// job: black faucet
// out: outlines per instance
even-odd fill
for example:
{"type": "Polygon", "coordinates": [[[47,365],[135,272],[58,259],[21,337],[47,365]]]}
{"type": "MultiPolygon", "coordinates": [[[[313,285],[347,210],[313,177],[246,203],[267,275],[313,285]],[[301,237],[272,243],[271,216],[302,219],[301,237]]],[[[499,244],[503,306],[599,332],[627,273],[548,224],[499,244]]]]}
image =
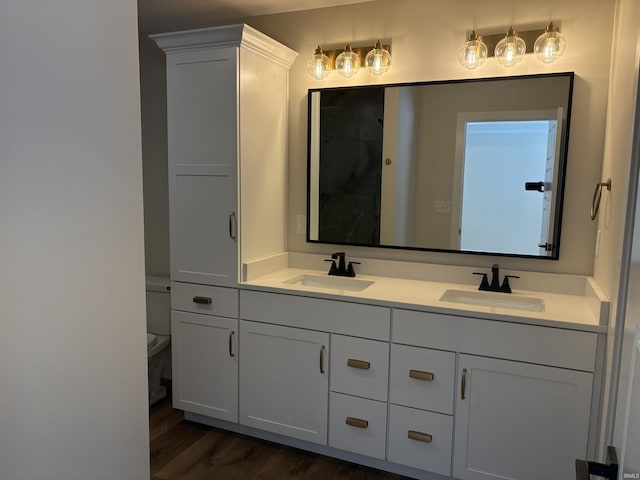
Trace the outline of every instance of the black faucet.
{"type": "Polygon", "coordinates": [[[331,260],[327,259],[326,262],[331,262],[331,266],[328,275],[340,276],[349,277],[355,277],[356,275],[353,265],[361,263],[359,262],[349,262],[347,267],[346,264],[346,256],[345,252],[336,252],[331,255],[331,260]],[[338,264],[336,266],[336,260],[338,260],[338,264]]]}
{"type": "Polygon", "coordinates": [[[491,283],[489,283],[486,273],[480,272],[472,272],[477,275],[482,275],[481,283],[478,289],[483,291],[487,291],[507,293],[512,293],[511,286],[510,288],[509,278],[520,278],[519,276],[509,275],[505,275],[502,285],[500,285],[499,266],[498,264],[493,264],[491,270],[492,277],[491,279],[491,283]]]}

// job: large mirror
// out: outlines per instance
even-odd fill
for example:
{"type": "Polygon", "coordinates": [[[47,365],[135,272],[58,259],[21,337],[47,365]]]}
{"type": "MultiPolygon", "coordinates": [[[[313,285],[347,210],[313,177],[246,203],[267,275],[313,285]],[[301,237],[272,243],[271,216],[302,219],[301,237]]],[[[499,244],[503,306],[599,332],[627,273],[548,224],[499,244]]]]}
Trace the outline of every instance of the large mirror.
{"type": "Polygon", "coordinates": [[[336,244],[477,253],[557,259],[559,254],[563,191],[574,73],[323,89],[309,90],[308,181],[307,241],[336,244]]]}

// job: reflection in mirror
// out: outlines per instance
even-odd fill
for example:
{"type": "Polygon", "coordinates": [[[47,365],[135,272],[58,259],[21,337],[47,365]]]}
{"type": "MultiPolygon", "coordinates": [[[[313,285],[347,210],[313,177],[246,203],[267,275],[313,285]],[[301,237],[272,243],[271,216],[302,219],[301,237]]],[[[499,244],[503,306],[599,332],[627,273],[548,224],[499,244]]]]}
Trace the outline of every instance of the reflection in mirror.
{"type": "Polygon", "coordinates": [[[558,259],[563,191],[573,79],[573,73],[458,81],[309,90],[308,240],[313,242],[550,258],[558,259]]]}

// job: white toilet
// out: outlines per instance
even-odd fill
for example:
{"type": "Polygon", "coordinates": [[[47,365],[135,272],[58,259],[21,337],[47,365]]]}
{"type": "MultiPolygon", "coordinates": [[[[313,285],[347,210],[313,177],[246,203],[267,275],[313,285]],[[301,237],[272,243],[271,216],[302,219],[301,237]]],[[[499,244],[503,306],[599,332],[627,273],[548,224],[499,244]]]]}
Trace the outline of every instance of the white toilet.
{"type": "Polygon", "coordinates": [[[170,343],[171,324],[170,319],[170,280],[164,277],[146,276],[146,283],[147,340],[149,404],[153,404],[167,396],[166,388],[160,384],[165,364],[170,364],[170,351],[168,347],[170,343]]]}

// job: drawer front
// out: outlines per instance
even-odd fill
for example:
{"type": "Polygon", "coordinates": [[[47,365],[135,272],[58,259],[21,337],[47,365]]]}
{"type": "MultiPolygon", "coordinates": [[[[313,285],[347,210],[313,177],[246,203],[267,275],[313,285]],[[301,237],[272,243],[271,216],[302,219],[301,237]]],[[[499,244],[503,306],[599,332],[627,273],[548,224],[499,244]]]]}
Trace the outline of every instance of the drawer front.
{"type": "Polygon", "coordinates": [[[389,344],[385,342],[369,340],[332,334],[331,341],[331,391],[354,395],[380,401],[387,402],[389,355],[389,344]]]}
{"type": "Polygon", "coordinates": [[[452,442],[453,416],[422,411],[390,404],[388,460],[392,462],[448,476],[450,475],[452,442]]]}
{"type": "Polygon", "coordinates": [[[176,310],[211,315],[233,318],[238,318],[238,290],[234,288],[217,287],[211,286],[178,282],[171,282],[171,309],[176,310]]]}
{"type": "Polygon", "coordinates": [[[387,403],[380,402],[331,392],[330,404],[329,446],[380,459],[385,459],[385,447],[387,416],[387,403]]]}
{"type": "Polygon", "coordinates": [[[242,319],[294,327],[326,331],[333,333],[355,336],[365,336],[372,339],[388,341],[390,336],[390,308],[338,301],[327,300],[294,295],[269,293],[242,289],[240,293],[240,315],[242,319]]]}
{"type": "Polygon", "coordinates": [[[391,403],[448,414],[453,414],[455,379],[455,353],[394,344],[391,344],[391,399],[391,403]]]}
{"type": "Polygon", "coordinates": [[[394,311],[393,342],[430,348],[436,348],[464,353],[593,372],[595,367],[597,337],[596,333],[473,318],[398,309],[394,311]]]}

